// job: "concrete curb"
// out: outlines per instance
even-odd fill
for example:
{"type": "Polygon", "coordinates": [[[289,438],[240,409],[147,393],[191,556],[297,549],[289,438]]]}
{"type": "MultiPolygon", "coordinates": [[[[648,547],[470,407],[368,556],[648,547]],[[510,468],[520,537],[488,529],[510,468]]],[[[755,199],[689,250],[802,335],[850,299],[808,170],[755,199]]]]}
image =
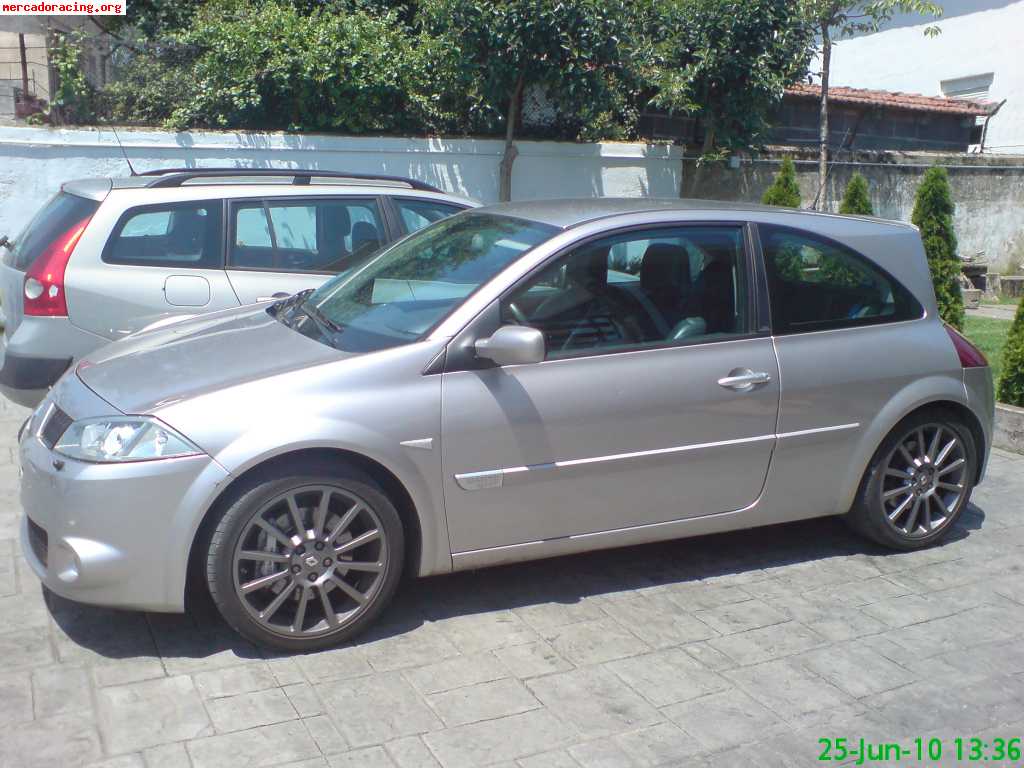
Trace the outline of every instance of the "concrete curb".
{"type": "Polygon", "coordinates": [[[997,402],[995,410],[993,445],[999,448],[1017,453],[1024,454],[1024,408],[1017,407],[997,402]]]}

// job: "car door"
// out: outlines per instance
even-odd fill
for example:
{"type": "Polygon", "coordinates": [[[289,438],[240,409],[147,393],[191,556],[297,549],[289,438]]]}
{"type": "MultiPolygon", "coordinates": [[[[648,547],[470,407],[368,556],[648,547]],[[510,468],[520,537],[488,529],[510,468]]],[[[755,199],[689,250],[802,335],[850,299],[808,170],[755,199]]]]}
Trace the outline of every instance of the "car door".
{"type": "Polygon", "coordinates": [[[374,252],[389,239],[379,201],[375,196],[341,197],[291,198],[233,201],[230,207],[227,274],[241,302],[250,303],[286,296],[307,288],[316,288],[329,278],[374,252]]]}
{"type": "Polygon", "coordinates": [[[238,300],[223,269],[223,201],[213,200],[155,204],[129,208],[119,217],[99,254],[74,261],[67,275],[69,314],[76,325],[108,338],[117,339],[168,317],[187,316],[238,306],[238,300]]]}
{"type": "Polygon", "coordinates": [[[755,297],[752,253],[743,224],[709,224],[628,231],[580,245],[528,277],[485,312],[451,346],[442,388],[442,444],[446,509],[453,552],[458,553],[739,510],[752,504],[761,493],[773,449],[779,401],[779,377],[773,345],[755,297]],[[542,363],[494,368],[462,352],[504,324],[528,325],[542,330],[548,350],[542,363]]]}

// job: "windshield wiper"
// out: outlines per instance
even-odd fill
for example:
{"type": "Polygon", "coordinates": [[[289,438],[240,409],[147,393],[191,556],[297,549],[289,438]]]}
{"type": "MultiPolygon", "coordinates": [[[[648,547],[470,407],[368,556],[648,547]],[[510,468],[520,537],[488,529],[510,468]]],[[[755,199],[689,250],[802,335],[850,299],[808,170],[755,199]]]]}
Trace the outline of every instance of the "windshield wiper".
{"type": "Polygon", "coordinates": [[[318,307],[307,301],[303,301],[299,306],[299,309],[304,312],[315,321],[319,324],[325,327],[333,333],[338,333],[342,331],[343,327],[326,316],[318,307]]]}

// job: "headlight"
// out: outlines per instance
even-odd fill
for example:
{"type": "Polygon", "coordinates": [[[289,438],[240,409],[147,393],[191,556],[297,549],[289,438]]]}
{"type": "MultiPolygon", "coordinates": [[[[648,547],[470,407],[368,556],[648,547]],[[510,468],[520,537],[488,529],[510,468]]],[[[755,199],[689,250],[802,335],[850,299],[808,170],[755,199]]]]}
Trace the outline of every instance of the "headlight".
{"type": "Polygon", "coordinates": [[[85,419],[73,423],[56,443],[53,450],[70,458],[85,461],[102,463],[139,461],[197,455],[203,452],[185,438],[156,419],[149,417],[126,416],[85,419]]]}

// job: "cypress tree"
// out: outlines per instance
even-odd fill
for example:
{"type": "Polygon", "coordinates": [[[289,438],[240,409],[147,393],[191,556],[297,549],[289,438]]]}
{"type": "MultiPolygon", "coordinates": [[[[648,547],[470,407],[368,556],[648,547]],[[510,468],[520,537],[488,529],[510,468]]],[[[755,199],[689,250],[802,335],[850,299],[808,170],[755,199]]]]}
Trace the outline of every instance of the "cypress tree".
{"type": "Polygon", "coordinates": [[[1017,406],[1024,407],[1024,302],[1020,302],[1008,335],[1003,354],[1003,370],[998,384],[997,399],[1001,402],[1017,406]]]}
{"type": "Polygon", "coordinates": [[[919,228],[931,273],[940,315],[943,320],[959,330],[963,327],[964,309],[959,283],[961,265],[957,252],[957,242],[953,226],[954,205],[952,201],[947,172],[944,168],[932,167],[927,170],[917,191],[911,221],[919,228]]]}
{"type": "Polygon", "coordinates": [[[772,184],[765,192],[762,198],[764,204],[784,207],[799,208],[801,204],[800,192],[796,181],[795,166],[790,157],[785,157],[782,162],[781,167],[772,184]]]}
{"type": "Polygon", "coordinates": [[[867,181],[859,172],[855,172],[852,176],[846,187],[839,211],[841,214],[864,215],[875,215],[870,199],[867,181]]]}

